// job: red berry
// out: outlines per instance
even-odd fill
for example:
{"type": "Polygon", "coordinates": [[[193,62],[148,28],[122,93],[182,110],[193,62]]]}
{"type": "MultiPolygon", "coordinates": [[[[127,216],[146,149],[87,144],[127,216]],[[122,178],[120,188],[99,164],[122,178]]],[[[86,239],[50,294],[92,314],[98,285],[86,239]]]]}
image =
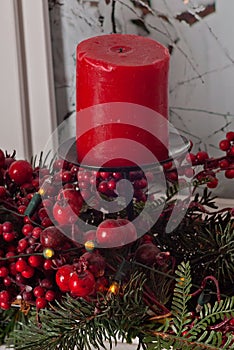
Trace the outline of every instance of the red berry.
{"type": "Polygon", "coordinates": [[[218,184],[218,179],[214,177],[215,178],[213,178],[207,183],[207,187],[210,188],[216,188],[218,184]]]}
{"type": "Polygon", "coordinates": [[[52,270],[53,264],[52,260],[46,259],[43,264],[43,266],[44,270],[52,270]]]}
{"type": "Polygon", "coordinates": [[[112,179],[108,181],[107,184],[108,189],[113,191],[114,190],[116,189],[116,183],[114,179],[112,179]]]}
{"type": "Polygon", "coordinates": [[[106,181],[101,181],[98,186],[98,190],[99,192],[104,194],[108,193],[108,191],[109,189],[106,181]]]}
{"type": "Polygon", "coordinates": [[[196,159],[201,163],[202,163],[209,158],[208,153],[204,151],[201,151],[196,154],[196,159]]]}
{"type": "Polygon", "coordinates": [[[35,272],[34,268],[30,266],[27,266],[25,270],[21,272],[22,276],[25,278],[29,279],[29,278],[33,277],[33,276],[35,272]]]}
{"type": "Polygon", "coordinates": [[[66,292],[70,291],[69,282],[71,275],[72,274],[74,270],[72,265],[64,265],[57,270],[56,275],[56,282],[59,288],[62,292],[66,292]]]}
{"type": "Polygon", "coordinates": [[[18,249],[17,247],[18,252],[23,252],[27,249],[29,245],[27,240],[28,239],[25,238],[21,239],[18,243],[18,249]]]}
{"type": "Polygon", "coordinates": [[[38,178],[34,178],[34,180],[33,178],[31,182],[33,187],[38,190],[39,189],[39,185],[40,183],[38,178]]]}
{"type": "Polygon", "coordinates": [[[143,178],[139,180],[135,180],[133,184],[134,188],[137,189],[145,189],[143,188],[147,187],[147,180],[143,178]]]}
{"type": "Polygon", "coordinates": [[[15,232],[11,232],[7,233],[9,232],[4,232],[3,235],[3,239],[7,242],[12,242],[15,238],[16,237],[16,233],[15,232]]]}
{"type": "Polygon", "coordinates": [[[42,309],[46,307],[47,306],[47,302],[45,298],[43,297],[38,297],[36,300],[36,308],[38,309],[42,309]]]}
{"type": "Polygon", "coordinates": [[[23,300],[26,301],[32,301],[34,299],[33,296],[32,292],[30,291],[24,291],[22,295],[23,300]]]}
{"type": "Polygon", "coordinates": [[[227,133],[226,136],[227,140],[232,141],[234,141],[234,132],[232,131],[231,131],[227,133]]]}
{"type": "Polygon", "coordinates": [[[170,161],[164,164],[163,165],[164,170],[168,170],[172,168],[173,164],[173,163],[174,162],[170,161]]]}
{"type": "Polygon", "coordinates": [[[4,310],[9,310],[11,306],[12,305],[8,302],[2,302],[4,301],[0,302],[0,307],[4,310]]]}
{"type": "Polygon", "coordinates": [[[24,160],[17,160],[12,163],[9,168],[9,175],[12,181],[14,181],[16,184],[21,185],[30,182],[32,179],[33,170],[31,164],[28,162],[24,160]]]}
{"type": "Polygon", "coordinates": [[[48,217],[48,213],[46,209],[44,208],[40,208],[38,212],[38,216],[40,219],[41,220],[42,220],[46,217],[48,217]]]}
{"type": "Polygon", "coordinates": [[[102,179],[106,180],[110,177],[112,173],[110,172],[100,172],[99,175],[102,179]]]}
{"type": "Polygon", "coordinates": [[[122,229],[118,223],[117,220],[111,219],[106,219],[97,227],[96,236],[97,241],[100,246],[105,247],[114,247],[123,245],[125,240],[124,233],[122,229]]]}
{"type": "Polygon", "coordinates": [[[233,157],[234,155],[234,146],[232,146],[228,152],[228,156],[229,156],[233,157]]]}
{"type": "Polygon", "coordinates": [[[53,290],[48,290],[45,295],[45,299],[50,302],[54,301],[55,299],[56,294],[55,293],[53,290]]]}
{"type": "Polygon", "coordinates": [[[3,232],[8,232],[6,233],[13,231],[13,224],[11,222],[7,221],[3,223],[2,228],[3,232]]]}
{"type": "Polygon", "coordinates": [[[44,226],[42,227],[47,228],[53,225],[53,223],[49,217],[44,217],[41,222],[41,226],[44,226]]]}
{"type": "Polygon", "coordinates": [[[192,163],[190,164],[194,165],[196,161],[196,155],[192,153],[188,153],[186,156],[186,158],[187,162],[192,163]]]}
{"type": "Polygon", "coordinates": [[[33,293],[36,298],[41,297],[43,297],[45,294],[45,290],[44,288],[40,286],[36,286],[33,290],[33,293]]]}
{"type": "Polygon", "coordinates": [[[7,276],[8,276],[9,271],[5,266],[1,266],[3,267],[0,267],[0,277],[5,278],[7,276]]]}
{"type": "Polygon", "coordinates": [[[32,237],[36,239],[40,238],[40,235],[42,231],[42,228],[38,227],[34,227],[32,231],[32,237]]]}
{"type": "Polygon", "coordinates": [[[3,284],[7,287],[11,286],[12,282],[12,279],[8,276],[6,276],[3,281],[3,284]]]}
{"type": "Polygon", "coordinates": [[[27,207],[28,206],[22,205],[21,204],[18,208],[18,210],[19,214],[23,215],[27,207]]]}
{"type": "Polygon", "coordinates": [[[144,243],[140,245],[137,249],[135,253],[135,257],[137,261],[148,266],[151,266],[156,263],[157,259],[157,256],[160,252],[159,248],[151,242],[147,242],[149,243],[144,243]]]}
{"type": "Polygon", "coordinates": [[[233,179],[234,177],[234,169],[229,169],[225,171],[225,177],[229,179],[233,179]]]}
{"type": "Polygon", "coordinates": [[[0,293],[0,301],[3,302],[9,302],[11,298],[11,297],[10,293],[6,290],[2,290],[0,293]]]}
{"type": "Polygon", "coordinates": [[[44,260],[42,256],[38,255],[32,255],[28,258],[28,262],[30,266],[35,267],[40,267],[43,263],[44,260]]]}
{"type": "Polygon", "coordinates": [[[67,183],[72,181],[72,174],[71,172],[67,170],[68,171],[63,171],[62,174],[62,182],[67,183]]]}
{"type": "Polygon", "coordinates": [[[40,241],[43,247],[57,249],[62,248],[65,242],[66,238],[61,231],[59,231],[55,226],[51,226],[46,228],[41,232],[40,239],[40,241]]]}
{"type": "Polygon", "coordinates": [[[228,160],[224,159],[219,161],[219,166],[221,169],[225,169],[229,167],[229,163],[228,160]]]}
{"type": "Polygon", "coordinates": [[[115,180],[119,180],[123,178],[123,175],[119,172],[113,172],[112,175],[115,179],[115,180]]]}
{"type": "Polygon", "coordinates": [[[22,232],[24,236],[30,236],[33,230],[34,226],[31,224],[28,223],[26,224],[22,227],[22,232]]]}
{"type": "Polygon", "coordinates": [[[73,189],[65,189],[60,192],[58,196],[58,200],[55,204],[53,208],[53,214],[56,221],[61,225],[72,224],[76,222],[83,204],[83,199],[80,193],[80,192],[77,191],[73,189]]]}
{"type": "Polygon", "coordinates": [[[79,297],[84,297],[89,295],[94,291],[95,283],[95,279],[93,275],[90,271],[86,270],[83,272],[79,273],[73,272],[69,280],[69,287],[72,294],[73,295],[79,297]]]}
{"type": "Polygon", "coordinates": [[[106,263],[105,258],[100,254],[96,251],[92,252],[87,252],[83,254],[80,258],[80,262],[83,263],[88,266],[88,269],[94,276],[96,278],[103,276],[105,271],[106,263]]]}
{"type": "Polygon", "coordinates": [[[230,141],[226,139],[225,140],[221,140],[219,144],[219,148],[223,151],[225,151],[229,150],[230,146],[230,141]]]}
{"type": "Polygon", "coordinates": [[[15,264],[15,268],[17,272],[21,272],[25,270],[28,266],[26,261],[24,260],[22,259],[24,258],[19,258],[19,259],[15,264]]]}
{"type": "Polygon", "coordinates": [[[52,280],[48,278],[45,278],[41,280],[40,283],[41,286],[46,289],[50,289],[53,288],[53,284],[52,280]]]}
{"type": "Polygon", "coordinates": [[[171,171],[167,173],[166,172],[166,177],[168,181],[172,182],[176,182],[178,179],[178,174],[176,170],[175,171],[171,171]]]}

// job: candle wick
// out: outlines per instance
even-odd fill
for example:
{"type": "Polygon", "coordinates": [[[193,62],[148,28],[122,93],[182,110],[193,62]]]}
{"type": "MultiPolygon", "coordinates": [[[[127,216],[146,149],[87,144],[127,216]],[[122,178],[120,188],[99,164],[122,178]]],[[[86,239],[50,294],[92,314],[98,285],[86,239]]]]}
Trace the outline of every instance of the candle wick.
{"type": "Polygon", "coordinates": [[[122,53],[123,52],[123,48],[119,48],[119,53],[122,53]]]}

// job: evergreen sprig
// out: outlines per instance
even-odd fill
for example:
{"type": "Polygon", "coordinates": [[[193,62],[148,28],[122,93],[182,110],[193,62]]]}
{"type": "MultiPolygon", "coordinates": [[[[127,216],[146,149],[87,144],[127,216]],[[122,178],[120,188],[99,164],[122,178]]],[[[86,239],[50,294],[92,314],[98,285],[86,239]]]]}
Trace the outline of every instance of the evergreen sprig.
{"type": "Polygon", "coordinates": [[[183,350],[208,349],[212,350],[225,349],[234,349],[233,338],[232,334],[226,334],[225,344],[222,335],[217,326],[221,322],[234,316],[234,297],[224,299],[211,305],[206,303],[198,316],[194,318],[189,310],[192,296],[191,292],[192,284],[190,262],[182,262],[177,269],[171,308],[171,314],[152,317],[143,301],[143,291],[146,280],[142,273],[136,272],[132,275],[127,283],[119,286],[119,290],[116,294],[109,292],[105,295],[100,295],[94,300],[86,300],[82,298],[74,299],[68,295],[50,309],[41,310],[37,316],[34,311],[27,323],[19,322],[17,328],[12,332],[8,343],[14,345],[15,350],[26,350],[30,349],[39,350],[71,350],[75,348],[79,350],[90,350],[92,346],[96,349],[102,349],[109,343],[110,348],[120,340],[130,342],[137,337],[143,349],[152,350],[172,349],[183,350]]]}
{"type": "Polygon", "coordinates": [[[204,310],[201,311],[199,317],[192,319],[191,314],[188,308],[188,304],[191,298],[190,292],[192,285],[191,279],[190,264],[184,262],[178,266],[176,273],[177,277],[173,297],[171,311],[172,309],[172,315],[164,319],[163,325],[159,323],[154,326],[151,325],[151,334],[145,337],[144,341],[147,345],[147,350],[159,350],[168,349],[186,350],[190,349],[193,350],[206,349],[219,350],[222,344],[222,349],[234,349],[233,336],[231,333],[226,335],[227,337],[225,343],[223,343],[222,333],[216,330],[214,325],[226,318],[234,317],[234,297],[225,299],[214,303],[213,307],[209,304],[204,304],[204,310]]]}
{"type": "Polygon", "coordinates": [[[100,295],[95,301],[89,301],[82,298],[76,299],[67,296],[59,303],[51,309],[46,309],[40,312],[39,317],[39,321],[34,317],[29,320],[28,324],[21,323],[21,329],[15,330],[9,338],[8,343],[14,345],[15,350],[25,350],[30,349],[39,350],[54,350],[56,349],[69,350],[76,348],[78,350],[90,350],[92,345],[96,349],[105,348],[104,340],[111,345],[116,344],[118,339],[129,341],[138,336],[139,330],[146,319],[147,309],[142,300],[142,289],[145,281],[142,274],[134,274],[125,286],[122,286],[122,291],[116,295],[109,293],[104,297],[100,295]]]}
{"type": "Polygon", "coordinates": [[[171,311],[174,318],[173,321],[173,331],[180,336],[187,328],[187,324],[191,322],[190,313],[188,309],[188,302],[191,297],[190,293],[191,287],[191,280],[190,265],[188,262],[186,263],[183,262],[182,264],[178,266],[178,270],[176,272],[177,277],[173,295],[171,311]]]}

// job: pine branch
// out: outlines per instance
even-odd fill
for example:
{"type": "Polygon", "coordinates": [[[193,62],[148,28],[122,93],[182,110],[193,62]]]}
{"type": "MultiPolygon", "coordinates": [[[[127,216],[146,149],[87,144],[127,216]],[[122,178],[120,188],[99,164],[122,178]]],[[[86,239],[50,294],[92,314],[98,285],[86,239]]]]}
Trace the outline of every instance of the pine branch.
{"type": "Polygon", "coordinates": [[[120,294],[115,295],[110,293],[106,296],[100,296],[95,300],[74,299],[68,296],[51,309],[46,309],[39,313],[40,324],[35,318],[31,318],[28,324],[21,324],[21,330],[15,330],[9,340],[9,344],[14,343],[15,349],[20,350],[34,349],[35,350],[53,350],[57,349],[70,350],[76,347],[79,350],[90,350],[92,346],[98,349],[105,348],[104,341],[106,341],[111,345],[116,344],[119,337],[128,341],[138,336],[139,331],[146,318],[147,307],[144,305],[142,297],[142,289],[144,282],[143,274],[133,275],[120,294]]]}
{"type": "Polygon", "coordinates": [[[188,302],[191,297],[190,294],[191,284],[190,265],[187,261],[187,263],[183,263],[178,266],[178,270],[176,272],[177,277],[176,280],[176,284],[173,295],[172,304],[172,314],[174,317],[174,323],[173,328],[179,336],[187,329],[187,324],[191,322],[190,313],[187,307],[188,302]]]}
{"type": "Polygon", "coordinates": [[[222,333],[215,330],[217,324],[220,320],[227,319],[234,316],[234,297],[225,299],[217,302],[212,306],[209,304],[204,304],[204,311],[199,312],[201,316],[192,320],[191,315],[188,310],[188,304],[191,298],[190,290],[192,286],[191,282],[190,267],[189,263],[182,263],[178,268],[176,272],[177,277],[173,296],[172,307],[172,316],[165,318],[163,325],[159,323],[154,326],[151,325],[150,330],[146,331],[148,335],[143,339],[148,346],[148,350],[165,349],[169,349],[186,350],[190,349],[194,350],[203,349],[219,350],[221,346],[225,349],[234,349],[233,338],[232,334],[226,334],[227,337],[224,345],[223,340],[222,333]]]}

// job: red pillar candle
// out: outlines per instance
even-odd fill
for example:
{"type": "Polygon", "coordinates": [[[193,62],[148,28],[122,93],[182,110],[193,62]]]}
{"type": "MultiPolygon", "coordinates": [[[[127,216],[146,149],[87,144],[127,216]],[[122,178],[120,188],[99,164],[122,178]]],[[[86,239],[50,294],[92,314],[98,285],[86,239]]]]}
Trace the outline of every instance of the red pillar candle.
{"type": "MultiPolygon", "coordinates": [[[[110,159],[111,154],[109,149],[110,143],[104,141],[119,139],[128,139],[141,144],[149,150],[160,161],[166,159],[168,154],[168,131],[166,122],[168,115],[168,83],[169,53],[166,48],[154,40],[140,36],[124,34],[111,34],[91,38],[83,41],[77,46],[77,98],[76,102],[77,116],[77,146],[78,162],[82,162],[85,156],[85,163],[89,165],[104,164],[108,166],[129,166],[136,162],[140,165],[151,162],[152,158],[146,154],[140,154],[136,161],[131,161],[123,156],[114,159],[110,159]],[[139,105],[146,107],[145,112],[154,111],[160,114],[162,118],[148,119],[151,124],[144,128],[144,123],[138,126],[135,119],[134,125],[126,123],[124,114],[112,119],[110,108],[103,108],[102,112],[96,113],[102,109],[90,109],[89,113],[79,113],[92,106],[107,104],[115,109],[116,102],[129,103],[133,108],[133,114],[139,105]],[[161,142],[157,137],[157,133],[160,133],[161,142]],[[96,148],[98,144],[102,146],[96,148]],[[161,123],[163,118],[165,122],[161,123]]],[[[125,150],[120,150],[119,154],[123,154],[125,150]]],[[[144,114],[139,117],[144,121],[144,114]]],[[[120,142],[118,147],[122,148],[120,142]]]]}

